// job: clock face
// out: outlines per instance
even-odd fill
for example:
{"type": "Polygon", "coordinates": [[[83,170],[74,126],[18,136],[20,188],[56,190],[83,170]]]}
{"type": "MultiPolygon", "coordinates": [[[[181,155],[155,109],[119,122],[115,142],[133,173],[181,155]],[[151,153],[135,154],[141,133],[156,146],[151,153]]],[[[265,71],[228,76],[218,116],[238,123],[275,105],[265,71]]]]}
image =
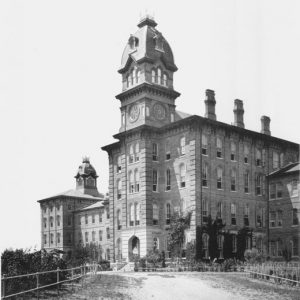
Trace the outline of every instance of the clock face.
{"type": "Polygon", "coordinates": [[[131,107],[129,116],[130,122],[134,122],[138,119],[140,111],[139,106],[136,104],[131,107]]]}
{"type": "Polygon", "coordinates": [[[156,104],[153,106],[153,110],[155,118],[159,120],[163,120],[164,119],[166,115],[166,111],[164,107],[160,104],[156,104]]]}

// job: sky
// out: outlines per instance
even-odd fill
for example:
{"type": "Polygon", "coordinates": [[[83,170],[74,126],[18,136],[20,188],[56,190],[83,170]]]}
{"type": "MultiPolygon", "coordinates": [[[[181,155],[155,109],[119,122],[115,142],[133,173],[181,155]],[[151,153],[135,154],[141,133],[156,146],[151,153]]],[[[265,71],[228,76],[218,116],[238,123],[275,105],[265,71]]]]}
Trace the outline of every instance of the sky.
{"type": "Polygon", "coordinates": [[[246,129],[260,131],[260,116],[266,115],[271,117],[271,132],[273,136],[299,143],[299,112],[300,90],[299,82],[300,60],[300,2],[291,0],[279,1],[204,0],[173,1],[169,0],[97,1],[56,0],[46,1],[11,1],[5,0],[0,2],[0,106],[1,166],[0,179],[1,185],[0,252],[7,248],[40,248],[40,213],[38,200],[75,187],[75,175],[83,156],[89,156],[92,164],[98,172],[98,188],[100,192],[108,192],[108,157],[101,147],[115,141],[112,136],[118,132],[120,125],[120,102],[114,98],[121,90],[121,76],[117,71],[120,66],[122,53],[130,35],[136,31],[140,17],[147,13],[153,15],[158,24],[157,29],[162,32],[172,48],[178,70],[174,77],[174,88],[182,95],[176,100],[177,109],[192,114],[204,116],[205,89],[213,89],[216,94],[216,112],[218,121],[233,123],[233,103],[236,98],[244,101],[244,120],[246,129]]]}

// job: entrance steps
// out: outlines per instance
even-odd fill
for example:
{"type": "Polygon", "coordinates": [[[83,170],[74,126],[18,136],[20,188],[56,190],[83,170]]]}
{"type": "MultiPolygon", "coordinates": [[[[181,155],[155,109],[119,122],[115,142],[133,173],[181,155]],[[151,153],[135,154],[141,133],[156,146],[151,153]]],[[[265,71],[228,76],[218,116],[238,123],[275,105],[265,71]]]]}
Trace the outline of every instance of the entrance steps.
{"type": "Polygon", "coordinates": [[[118,270],[121,272],[129,272],[134,271],[135,263],[133,262],[129,262],[120,269],[118,270]]]}

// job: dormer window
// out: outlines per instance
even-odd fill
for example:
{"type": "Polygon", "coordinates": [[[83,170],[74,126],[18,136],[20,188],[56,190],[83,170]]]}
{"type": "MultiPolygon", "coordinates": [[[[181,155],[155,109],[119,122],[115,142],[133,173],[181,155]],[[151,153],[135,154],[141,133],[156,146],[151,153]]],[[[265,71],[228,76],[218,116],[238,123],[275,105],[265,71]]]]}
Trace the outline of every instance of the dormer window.
{"type": "Polygon", "coordinates": [[[128,43],[130,47],[131,50],[135,50],[136,48],[137,46],[138,48],[139,42],[138,38],[132,35],[131,35],[128,41],[128,43]]]}
{"type": "Polygon", "coordinates": [[[161,51],[164,52],[163,45],[164,41],[161,33],[157,33],[154,37],[155,46],[155,50],[161,51]]]}

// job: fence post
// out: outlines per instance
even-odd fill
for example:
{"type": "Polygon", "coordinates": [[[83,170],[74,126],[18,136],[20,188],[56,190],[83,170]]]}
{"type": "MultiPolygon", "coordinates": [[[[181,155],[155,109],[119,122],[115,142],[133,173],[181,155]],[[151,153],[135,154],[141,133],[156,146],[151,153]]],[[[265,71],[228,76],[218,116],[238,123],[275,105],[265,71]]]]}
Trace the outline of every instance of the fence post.
{"type": "Polygon", "coordinates": [[[1,296],[4,297],[5,297],[5,279],[4,275],[1,279],[2,286],[1,291],[1,296]]]}
{"type": "Polygon", "coordinates": [[[58,267],[57,269],[57,295],[59,295],[59,273],[60,269],[58,267]]]}
{"type": "Polygon", "coordinates": [[[37,299],[39,299],[39,272],[36,273],[37,287],[37,299]]]}

